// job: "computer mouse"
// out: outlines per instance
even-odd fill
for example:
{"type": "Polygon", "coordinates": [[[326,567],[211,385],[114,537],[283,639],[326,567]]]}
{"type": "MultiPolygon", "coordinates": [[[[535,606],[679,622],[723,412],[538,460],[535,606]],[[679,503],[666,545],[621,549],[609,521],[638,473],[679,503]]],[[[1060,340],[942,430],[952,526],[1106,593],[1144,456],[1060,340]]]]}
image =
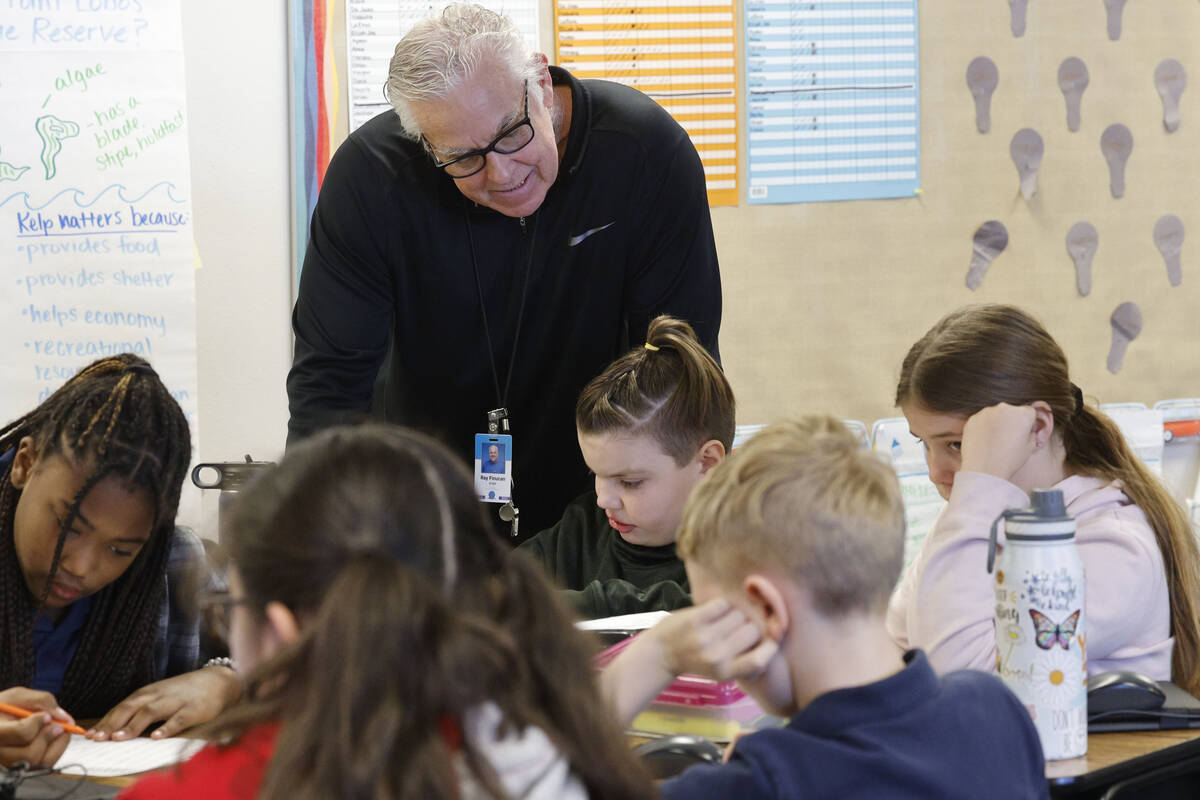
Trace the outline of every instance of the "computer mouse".
{"type": "Polygon", "coordinates": [[[1087,702],[1089,715],[1106,712],[1155,710],[1163,706],[1165,694],[1154,679],[1133,671],[1112,671],[1088,677],[1087,702]]]}
{"type": "Polygon", "coordinates": [[[692,735],[673,735],[650,740],[635,747],[632,752],[642,759],[655,779],[667,778],[678,774],[693,765],[706,763],[719,764],[723,757],[723,749],[708,738],[692,735]]]}

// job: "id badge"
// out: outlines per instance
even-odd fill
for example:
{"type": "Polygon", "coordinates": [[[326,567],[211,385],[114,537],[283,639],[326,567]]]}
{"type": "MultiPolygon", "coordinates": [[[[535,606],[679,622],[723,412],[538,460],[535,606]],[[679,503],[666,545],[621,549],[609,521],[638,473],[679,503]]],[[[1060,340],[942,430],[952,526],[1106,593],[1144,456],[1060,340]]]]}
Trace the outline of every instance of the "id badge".
{"type": "Polygon", "coordinates": [[[475,434],[475,458],[474,465],[476,494],[479,500],[491,503],[507,503],[511,501],[512,493],[512,436],[505,434],[475,434]]]}

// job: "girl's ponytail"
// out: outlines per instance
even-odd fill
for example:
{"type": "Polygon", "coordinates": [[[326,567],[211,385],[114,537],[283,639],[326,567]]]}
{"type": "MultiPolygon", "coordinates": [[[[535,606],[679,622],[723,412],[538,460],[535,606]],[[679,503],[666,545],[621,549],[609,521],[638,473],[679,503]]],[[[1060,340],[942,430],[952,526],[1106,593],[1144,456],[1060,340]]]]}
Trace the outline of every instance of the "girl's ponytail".
{"type": "Polygon", "coordinates": [[[1121,482],[1124,493],[1143,511],[1158,543],[1163,559],[1169,593],[1172,634],[1175,640],[1172,656],[1172,679],[1181,687],[1193,694],[1200,692],[1200,573],[1200,551],[1195,534],[1182,508],[1131,449],[1119,428],[1109,417],[1082,404],[1074,417],[1062,428],[1068,463],[1081,473],[1121,482]]]}
{"type": "Polygon", "coordinates": [[[362,553],[347,562],[330,585],[325,598],[296,641],[250,676],[247,702],[222,718],[212,730],[217,736],[241,730],[250,721],[270,718],[283,722],[259,796],[271,800],[290,800],[302,796],[369,798],[455,797],[459,780],[453,760],[458,752],[478,782],[497,797],[504,797],[490,763],[474,754],[472,744],[455,735],[465,714],[501,693],[506,681],[519,680],[524,667],[511,637],[484,619],[459,614],[429,578],[384,554],[362,553]]]}

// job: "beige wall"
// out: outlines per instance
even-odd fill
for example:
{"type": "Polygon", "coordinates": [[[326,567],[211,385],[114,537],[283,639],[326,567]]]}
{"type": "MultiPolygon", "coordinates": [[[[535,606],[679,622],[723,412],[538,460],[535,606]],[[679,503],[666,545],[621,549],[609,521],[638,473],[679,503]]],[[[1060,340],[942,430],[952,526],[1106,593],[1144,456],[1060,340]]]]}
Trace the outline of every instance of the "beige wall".
{"type": "Polygon", "coordinates": [[[969,302],[1018,303],[1039,315],[1066,350],[1078,385],[1102,402],[1200,395],[1200,224],[1200,46],[1200,4],[1187,0],[1128,3],[1121,40],[1109,42],[1100,0],[1031,2],[1025,37],[1011,36],[1007,2],[920,1],[922,195],[913,199],[727,208],[713,210],[724,281],[726,309],[721,340],[723,359],[740,402],[739,422],[753,424],[808,410],[825,410],[867,422],[896,413],[890,404],[900,360],[910,345],[945,312],[969,302]],[[964,287],[974,229],[985,220],[1000,219],[1009,229],[1010,242],[975,293],[964,287]],[[1008,153],[1012,133],[1025,126],[1038,130],[1046,145],[1037,195],[1028,204],[1020,197],[1017,174],[1008,153]],[[1181,129],[1166,134],[1153,69],[1165,57],[1176,57],[1190,72],[1193,87],[1183,94],[1181,129]],[[979,54],[993,58],[1000,72],[989,134],[978,134],[965,75],[967,64],[979,54]],[[1100,236],[1091,295],[1080,298],[1065,244],[1066,231],[1081,218],[1092,221],[1100,236]],[[1125,123],[1135,136],[1123,200],[1112,199],[1098,139],[1113,121],[1125,123]],[[1144,332],[1130,348],[1121,374],[1113,376],[1104,369],[1110,341],[1109,315],[1126,299],[1142,306],[1144,332]],[[1183,284],[1172,289],[1151,235],[1156,219],[1173,212],[1188,226],[1183,284]],[[1081,57],[1091,71],[1078,133],[1067,132],[1064,100],[1057,86],[1057,66],[1068,56],[1081,57]]]}
{"type": "MultiPolygon", "coordinates": [[[[291,359],[289,221],[287,52],[285,4],[231,0],[183,0],[182,5],[195,241],[204,266],[196,275],[197,351],[200,427],[199,460],[239,460],[248,452],[258,459],[273,459],[282,452],[287,420],[284,380],[291,359]]],[[[205,497],[187,481],[180,519],[208,537],[216,537],[216,494],[205,497]]]]}

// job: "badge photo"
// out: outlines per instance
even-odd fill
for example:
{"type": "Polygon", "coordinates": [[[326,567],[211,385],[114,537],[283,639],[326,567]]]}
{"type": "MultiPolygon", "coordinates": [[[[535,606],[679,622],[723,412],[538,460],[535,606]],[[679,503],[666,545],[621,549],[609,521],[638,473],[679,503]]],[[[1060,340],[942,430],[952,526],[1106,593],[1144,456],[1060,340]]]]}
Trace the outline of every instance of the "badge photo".
{"type": "Polygon", "coordinates": [[[505,434],[476,434],[475,439],[475,454],[474,469],[476,493],[479,500],[494,503],[506,503],[511,500],[512,472],[512,436],[505,434]]]}

